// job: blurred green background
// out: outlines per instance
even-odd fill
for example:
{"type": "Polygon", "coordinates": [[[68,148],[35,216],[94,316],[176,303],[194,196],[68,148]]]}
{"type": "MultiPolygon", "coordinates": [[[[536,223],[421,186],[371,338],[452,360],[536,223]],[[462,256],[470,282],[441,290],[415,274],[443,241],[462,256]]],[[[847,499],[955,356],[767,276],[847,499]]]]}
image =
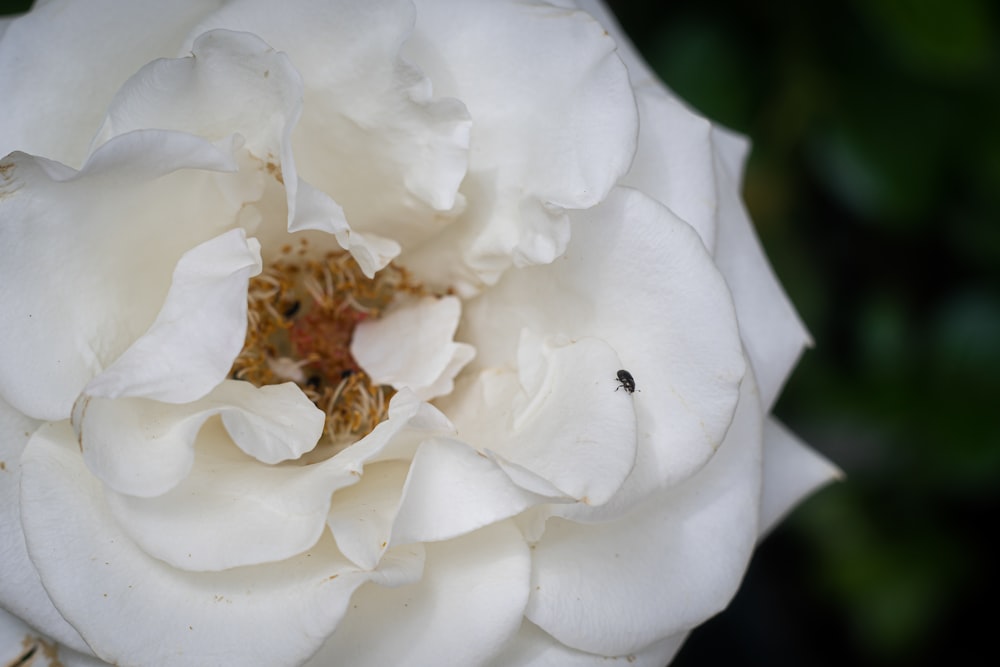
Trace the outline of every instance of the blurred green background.
{"type": "MultiPolygon", "coordinates": [[[[754,143],[744,195],[770,258],[816,341],[792,377],[775,412],[790,427],[845,470],[848,479],[813,496],[763,543],[731,608],[695,631],[674,665],[862,666],[978,665],[993,662],[999,555],[992,543],[1000,507],[1000,29],[997,4],[989,0],[685,1],[611,0],[624,28],[664,80],[706,116],[748,135],[754,143]]],[[[30,3],[0,2],[0,11],[17,11],[30,3]]]]}
{"type": "Polygon", "coordinates": [[[796,432],[844,469],[848,480],[824,490],[801,507],[759,549],[740,593],[728,610],[694,633],[674,664],[685,667],[723,664],[897,666],[994,663],[1000,550],[993,546],[1000,511],[1000,6],[988,0],[848,0],[815,2],[716,0],[653,2],[618,0],[611,3],[627,33],[666,83],[703,114],[751,137],[753,144],[744,195],[770,259],[817,342],[791,378],[774,412],[796,432]]]}

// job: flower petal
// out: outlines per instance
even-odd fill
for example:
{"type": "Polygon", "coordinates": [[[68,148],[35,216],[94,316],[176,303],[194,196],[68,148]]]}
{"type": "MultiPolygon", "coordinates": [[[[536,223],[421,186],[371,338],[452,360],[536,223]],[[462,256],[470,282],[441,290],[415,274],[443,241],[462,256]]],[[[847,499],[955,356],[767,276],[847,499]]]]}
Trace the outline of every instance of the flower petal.
{"type": "Polygon", "coordinates": [[[713,140],[716,147],[716,171],[720,180],[719,223],[715,260],[731,289],[742,336],[750,363],[758,377],[764,410],[770,411],[785,381],[805,347],[812,345],[811,338],[769,265],[739,194],[739,184],[748,144],[743,138],[713,127],[713,140]]]}
{"type": "Polygon", "coordinates": [[[226,381],[201,400],[186,404],[175,405],[142,398],[109,399],[83,396],[74,410],[73,427],[88,467],[102,481],[117,492],[142,497],[158,496],[173,488],[190,472],[194,459],[194,449],[201,427],[209,417],[220,414],[230,437],[246,453],[268,464],[297,458],[314,447],[322,432],[326,416],[292,383],[257,388],[243,381],[226,381]]]}
{"type": "Polygon", "coordinates": [[[342,553],[355,564],[364,569],[373,568],[381,559],[388,548],[392,529],[408,467],[407,463],[400,461],[389,461],[366,465],[361,479],[355,484],[337,491],[330,506],[327,522],[342,553]]]}
{"type": "Polygon", "coordinates": [[[119,528],[106,509],[100,483],[88,472],[77,450],[72,431],[66,422],[43,426],[30,440],[23,459],[22,510],[29,552],[54,603],[104,661],[120,664],[190,665],[192,660],[247,665],[290,664],[306,660],[339,623],[357,586],[375,578],[386,585],[402,585],[418,579],[424,554],[417,546],[395,551],[378,572],[363,572],[344,559],[328,538],[303,555],[274,564],[203,573],[181,571],[143,553],[119,528]]]}
{"type": "Polygon", "coordinates": [[[146,63],[155,58],[174,55],[183,36],[206,12],[212,10],[218,1],[190,0],[166,4],[155,0],[136,0],[123,4],[111,0],[83,3],[60,0],[36,3],[31,12],[12,21],[0,40],[0,61],[8,65],[0,70],[0,99],[4,100],[4,121],[0,126],[0,157],[14,150],[41,155],[74,166],[82,164],[88,152],[88,144],[100,125],[104,111],[115,92],[126,78],[146,63]],[[123,26],[155,26],[155,29],[123,29],[123,26]],[[67,100],[86,100],[86,103],[67,103],[67,100]]]}
{"type": "MultiPolygon", "coordinates": [[[[401,0],[374,0],[364,3],[312,0],[279,7],[263,0],[246,0],[229,3],[200,24],[191,35],[218,27],[252,31],[277,49],[287,53],[306,83],[304,111],[291,140],[299,176],[331,199],[320,205],[314,192],[294,205],[319,212],[335,200],[350,222],[351,244],[367,237],[384,245],[388,238],[413,244],[447,223],[451,217],[438,215],[461,205],[457,192],[466,170],[470,120],[464,106],[456,100],[433,99],[430,81],[408,61],[399,57],[399,49],[413,27],[413,5],[401,0]]],[[[292,229],[316,229],[320,217],[298,211],[292,229]]],[[[283,164],[287,183],[293,188],[287,165],[283,164]]]]}
{"type": "Polygon", "coordinates": [[[152,324],[168,292],[170,277],[182,253],[232,227],[241,204],[230,196],[240,185],[240,175],[216,173],[237,168],[231,155],[195,136],[151,130],[125,134],[99,148],[80,172],[40,158],[15,153],[0,162],[0,283],[18,288],[5,290],[0,298],[5,315],[0,321],[0,344],[6,352],[0,359],[0,393],[12,406],[38,419],[54,420],[68,418],[73,402],[86,383],[117,357],[152,324]]]}
{"type": "Polygon", "coordinates": [[[277,52],[256,36],[224,30],[216,30],[202,35],[195,41],[189,57],[154,60],[143,67],[127,80],[112,100],[103,124],[94,141],[96,147],[116,136],[144,128],[153,128],[195,134],[213,142],[221,141],[237,132],[243,137],[247,149],[260,160],[278,160],[283,138],[301,114],[302,80],[286,55],[277,52]]]}
{"type": "Polygon", "coordinates": [[[9,667],[107,667],[107,663],[54,642],[0,607],[0,661],[9,667]]]}
{"type": "Polygon", "coordinates": [[[390,545],[444,540],[466,534],[515,515],[527,508],[551,499],[527,491],[515,484],[498,464],[461,441],[438,438],[424,443],[418,450],[402,488],[402,495],[392,528],[390,545]]]}
{"type": "MultiPolygon", "coordinates": [[[[638,150],[629,172],[622,180],[622,184],[639,190],[665,205],[676,215],[695,229],[709,253],[713,253],[716,241],[716,231],[720,183],[717,182],[713,157],[712,126],[710,122],[694,113],[668,93],[658,81],[635,88],[640,120],[638,150]]],[[[727,181],[720,186],[731,186],[727,181]]]]}
{"type": "Polygon", "coordinates": [[[461,665],[470,667],[486,664],[519,629],[526,600],[530,562],[529,552],[519,532],[509,523],[501,523],[455,540],[427,545],[427,558],[423,577],[418,584],[396,588],[369,585],[359,590],[352,600],[350,612],[336,632],[306,665],[346,664],[355,667],[395,665],[461,665]]]}
{"type": "Polygon", "coordinates": [[[518,265],[549,263],[563,252],[570,235],[564,209],[587,208],[602,200],[628,168],[635,149],[637,117],[626,69],[615,53],[612,39],[588,14],[537,2],[501,3],[453,3],[420,0],[417,4],[417,21],[414,35],[405,48],[406,55],[425,69],[440,93],[463,100],[474,120],[471,142],[469,172],[462,187],[470,202],[489,202],[489,206],[473,206],[464,213],[461,227],[448,228],[449,236],[407,257],[406,264],[432,283],[454,284],[461,277],[467,291],[494,281],[513,261],[518,265]],[[439,248],[459,244],[463,261],[475,274],[456,276],[455,263],[443,263],[439,248]]]}
{"type": "Polygon", "coordinates": [[[330,478],[314,467],[286,466],[264,466],[235,448],[218,422],[210,422],[199,433],[197,450],[191,471],[178,485],[163,495],[147,498],[123,495],[109,490],[107,494],[109,509],[126,532],[147,553],[176,567],[187,570],[212,571],[276,561],[302,553],[315,545],[325,527],[332,486],[330,478]]]}
{"type": "Polygon", "coordinates": [[[686,633],[659,641],[637,652],[619,656],[610,656],[583,652],[564,645],[529,621],[525,620],[517,635],[490,664],[491,667],[506,667],[514,664],[520,667],[606,667],[613,661],[620,661],[629,667],[662,667],[668,664],[679,649],[687,635],[686,633]]]}
{"type": "Polygon", "coordinates": [[[450,393],[453,389],[453,378],[475,355],[474,347],[466,344],[452,342],[461,314],[461,303],[456,297],[446,296],[439,299],[426,298],[404,303],[378,319],[360,323],[355,330],[350,349],[352,356],[376,384],[386,384],[398,389],[406,386],[424,401],[450,393]]]}
{"type": "Polygon", "coordinates": [[[765,535],[796,505],[808,495],[827,483],[843,479],[843,472],[824,458],[806,446],[774,418],[765,420],[764,431],[764,481],[760,512],[760,534],[765,535]]]}
{"type": "Polygon", "coordinates": [[[684,483],[654,495],[621,520],[585,525],[551,517],[533,552],[532,596],[525,616],[565,645],[589,652],[607,655],[622,655],[638,651],[669,636],[685,632],[723,608],[735,593],[756,540],[761,478],[761,405],[751,376],[744,381],[734,421],[724,441],[706,466],[684,483]],[[680,601],[664,605],[665,600],[680,601]]]}
{"type": "MultiPolygon", "coordinates": [[[[4,582],[0,590],[0,614],[5,609],[37,628],[44,628],[50,637],[65,645],[86,652],[87,646],[74,628],[65,621],[52,604],[28,555],[21,525],[19,492],[21,472],[21,454],[27,442],[40,423],[25,416],[0,399],[0,581],[4,582]]],[[[0,650],[7,645],[0,642],[0,650]]]]}
{"type": "MultiPolygon", "coordinates": [[[[632,470],[636,454],[636,418],[631,394],[616,391],[615,372],[622,366],[614,351],[600,339],[582,338],[571,342],[557,339],[542,341],[524,332],[518,356],[518,382],[511,375],[487,371],[480,375],[475,384],[446,408],[459,430],[459,436],[482,451],[488,453],[506,471],[511,463],[515,469],[527,471],[551,484],[562,496],[577,499],[587,504],[599,505],[609,500],[632,470]]],[[[514,480],[522,479],[516,470],[509,470],[514,480]]]]}
{"type": "Polygon", "coordinates": [[[246,294],[249,278],[261,271],[260,246],[256,239],[247,239],[243,229],[234,229],[199,245],[185,253],[177,263],[169,290],[162,308],[150,328],[104,371],[86,385],[83,392],[89,396],[114,399],[125,396],[149,398],[172,403],[186,403],[202,398],[225,378],[242,347],[246,336],[247,299],[246,294]]]}
{"type": "Polygon", "coordinates": [[[651,489],[678,483],[697,471],[712,455],[728,429],[746,367],[729,290],[694,230],[659,204],[634,190],[618,189],[598,207],[574,214],[574,236],[565,256],[551,265],[510,271],[498,285],[467,303],[459,337],[478,348],[474,368],[502,368],[516,365],[518,329],[525,328],[540,336],[595,337],[607,342],[621,360],[621,366],[597,371],[587,381],[606,383],[606,401],[624,398],[614,379],[617,369],[631,370],[638,390],[628,397],[635,407],[639,442],[638,459],[628,496],[619,499],[623,507],[645,496],[651,489]]]}

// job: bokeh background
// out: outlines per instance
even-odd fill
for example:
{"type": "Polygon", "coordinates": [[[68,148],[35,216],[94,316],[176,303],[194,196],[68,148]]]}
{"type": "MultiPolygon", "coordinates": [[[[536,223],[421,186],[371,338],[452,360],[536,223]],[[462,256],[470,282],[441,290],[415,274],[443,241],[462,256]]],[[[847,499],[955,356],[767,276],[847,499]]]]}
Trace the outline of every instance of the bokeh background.
{"type": "Polygon", "coordinates": [[[1000,516],[1000,6],[991,0],[712,0],[655,2],[611,1],[627,33],[667,84],[703,114],[749,136],[755,145],[747,168],[745,199],[774,267],[816,340],[789,382],[775,412],[785,423],[845,470],[848,478],[811,498],[764,542],[732,607],[692,634],[675,665],[862,666],[984,665],[995,661],[1000,550],[995,545],[1000,516]]]}
{"type": "MultiPolygon", "coordinates": [[[[731,608],[695,631],[675,662],[678,667],[717,665],[900,667],[992,664],[1000,594],[1000,550],[993,546],[1000,510],[1000,38],[999,6],[991,0],[673,0],[665,2],[610,0],[625,29],[664,81],[701,113],[752,138],[754,148],[747,169],[745,198],[772,263],[817,342],[790,379],[775,414],[847,473],[847,479],[816,494],[764,541],[731,608]]],[[[22,12],[30,3],[0,1],[0,13],[22,12]]]]}

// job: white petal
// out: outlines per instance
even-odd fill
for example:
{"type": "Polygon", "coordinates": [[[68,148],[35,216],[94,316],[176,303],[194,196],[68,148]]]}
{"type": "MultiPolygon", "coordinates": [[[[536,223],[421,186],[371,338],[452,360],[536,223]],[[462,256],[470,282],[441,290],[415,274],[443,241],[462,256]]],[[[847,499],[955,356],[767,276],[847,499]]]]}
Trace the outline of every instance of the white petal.
{"type": "Polygon", "coordinates": [[[334,635],[307,664],[316,667],[335,664],[355,667],[397,665],[460,665],[467,667],[486,664],[519,629],[526,599],[530,561],[528,550],[516,528],[508,523],[502,523],[456,540],[428,545],[424,576],[418,584],[396,588],[369,585],[359,590],[353,599],[349,613],[334,635]]]}
{"type": "MultiPolygon", "coordinates": [[[[298,175],[342,207],[353,233],[386,244],[386,237],[411,244],[440,228],[449,218],[437,215],[461,205],[456,191],[466,171],[470,121],[464,106],[455,100],[432,99],[431,83],[411,63],[399,57],[399,49],[414,25],[412,4],[398,0],[384,0],[361,3],[313,1],[278,7],[263,0],[234,1],[202,22],[191,35],[217,27],[251,31],[277,49],[287,53],[305,82],[305,106],[292,138],[298,175]]],[[[315,228],[317,218],[308,215],[314,222],[297,221],[293,228],[315,228]]],[[[285,183],[295,187],[285,163],[285,183]]],[[[300,197],[296,207],[306,208],[300,197]]]]}
{"type": "Polygon", "coordinates": [[[818,488],[831,482],[843,479],[844,475],[838,468],[806,446],[774,418],[768,418],[764,426],[764,479],[760,513],[760,534],[765,534],[785,516],[793,507],[818,488]]]}
{"type": "Polygon", "coordinates": [[[52,641],[0,607],[0,661],[9,667],[105,667],[107,663],[52,641]]]}
{"type": "Polygon", "coordinates": [[[489,667],[507,667],[514,664],[520,667],[608,667],[608,665],[620,663],[629,667],[663,667],[668,664],[679,649],[686,637],[686,633],[679,636],[669,637],[637,652],[619,656],[611,656],[588,653],[565,646],[526,619],[517,635],[491,663],[489,667]]]}
{"type": "Polygon", "coordinates": [[[713,127],[720,196],[718,238],[715,256],[718,265],[732,291],[741,332],[750,362],[758,379],[765,411],[771,409],[785,381],[805,347],[812,345],[809,335],[768,263],[739,195],[739,186],[747,145],[746,140],[713,127]]]}
{"type": "Polygon", "coordinates": [[[337,491],[331,505],[328,523],[342,553],[362,568],[369,568],[382,559],[387,549],[409,463],[422,443],[433,437],[454,434],[454,427],[442,413],[428,403],[419,400],[408,390],[404,389],[392,397],[389,407],[389,418],[378,425],[372,433],[318,466],[335,478],[336,483],[332,488],[337,491]]]}
{"type": "Polygon", "coordinates": [[[361,480],[352,486],[338,490],[330,506],[327,522],[341,552],[349,559],[363,569],[373,568],[381,559],[388,548],[392,529],[408,468],[406,462],[390,461],[366,465],[361,480]]]}
{"type": "MultiPolygon", "coordinates": [[[[616,372],[622,364],[613,350],[600,339],[584,338],[571,342],[555,339],[543,342],[526,333],[522,337],[518,361],[518,382],[494,371],[485,372],[447,408],[458,429],[460,437],[490,455],[515,479],[520,480],[519,470],[527,471],[557,488],[561,496],[575,498],[587,504],[601,505],[616,492],[632,469],[636,455],[636,415],[631,394],[617,390],[616,372]]],[[[528,490],[541,491],[531,485],[528,490]]]]}
{"type": "Polygon", "coordinates": [[[147,553],[180,569],[210,571],[276,561],[302,553],[315,545],[325,527],[332,489],[330,476],[313,467],[285,466],[265,466],[234,448],[220,425],[213,421],[200,432],[196,457],[190,474],[177,486],[161,496],[143,498],[107,492],[108,507],[124,530],[147,553]]]}
{"type": "Polygon", "coordinates": [[[617,52],[627,66],[630,79],[637,88],[646,85],[652,80],[659,84],[659,79],[635,48],[607,6],[600,0],[569,0],[575,5],[588,12],[597,19],[617,42],[617,52]]]}
{"type": "Polygon", "coordinates": [[[656,81],[637,88],[636,93],[640,117],[640,129],[638,149],[629,173],[622,180],[622,184],[637,189],[659,201],[696,230],[706,248],[712,253],[716,242],[716,220],[720,187],[736,187],[726,179],[718,183],[713,159],[712,124],[695,114],[674,98],[656,81]]]}
{"type": "Polygon", "coordinates": [[[192,403],[176,405],[140,398],[108,399],[84,396],[74,410],[72,423],[89,469],[116,492],[142,497],[161,495],[174,487],[190,472],[194,459],[194,448],[202,425],[212,416],[221,414],[230,437],[246,453],[265,463],[274,463],[297,458],[314,447],[323,430],[325,415],[292,383],[257,388],[243,381],[226,381],[201,400],[192,403]]]}
{"type": "Polygon", "coordinates": [[[390,544],[406,544],[412,542],[445,540],[462,535],[513,516],[527,508],[550,499],[525,490],[514,483],[499,465],[462,442],[445,439],[436,439],[424,443],[417,452],[402,490],[402,496],[392,529],[390,544]]]}
{"type": "Polygon", "coordinates": [[[446,296],[439,299],[426,298],[404,303],[379,319],[362,322],[355,330],[351,344],[351,354],[376,384],[387,384],[398,390],[406,386],[424,401],[450,393],[453,389],[453,378],[476,354],[472,346],[452,341],[461,315],[461,303],[456,297],[446,296]]]}
{"type": "Polygon", "coordinates": [[[635,150],[637,123],[635,105],[624,65],[615,54],[613,41],[589,15],[538,3],[455,3],[425,1],[417,2],[417,25],[404,52],[427,71],[440,93],[461,99],[473,117],[469,172],[462,187],[470,202],[489,202],[465,211],[461,227],[439,242],[427,245],[406,262],[424,277],[450,285],[459,277],[475,288],[477,280],[491,283],[514,261],[519,265],[550,262],[562,253],[570,235],[563,209],[587,208],[599,202],[626,171],[635,150]],[[438,250],[451,244],[460,244],[463,261],[476,273],[466,276],[438,250]]]}
{"type": "Polygon", "coordinates": [[[88,383],[84,390],[87,395],[101,398],[142,397],[173,403],[185,403],[201,399],[224,379],[243,346],[246,335],[247,300],[246,295],[249,278],[261,271],[260,246],[256,239],[247,239],[243,229],[234,229],[199,245],[185,253],[177,263],[165,302],[149,330],[137,340],[108,368],[88,383]]]}
{"type": "Polygon", "coordinates": [[[103,125],[94,140],[97,146],[115,136],[143,128],[167,129],[194,134],[215,142],[238,132],[244,139],[246,148],[259,159],[275,161],[279,158],[283,137],[301,113],[302,82],[286,54],[276,52],[259,38],[250,34],[219,30],[201,35],[192,46],[192,54],[185,58],[155,60],[139,70],[123,85],[112,101],[103,125]]]}
{"type": "MultiPolygon", "coordinates": [[[[49,636],[61,643],[81,651],[87,651],[86,645],[75,629],[66,622],[52,604],[28,555],[21,525],[19,489],[21,473],[20,458],[25,445],[40,423],[28,418],[0,400],[0,581],[4,582],[0,590],[0,612],[5,609],[36,627],[45,629],[49,636]]],[[[0,641],[0,650],[6,646],[0,641]]]]}
{"type": "Polygon", "coordinates": [[[356,587],[375,577],[388,586],[413,582],[422,565],[423,552],[416,548],[396,552],[380,572],[362,572],[342,558],[330,540],[322,540],[306,554],[273,564],[208,573],[183,572],[144,554],[118,527],[106,510],[100,484],[85,468],[67,423],[46,425],[35,434],[25,451],[22,490],[22,510],[29,551],[56,606],[104,661],[121,664],[190,665],[192,660],[245,665],[291,664],[304,661],[337,626],[356,587]]]}
{"type": "Polygon", "coordinates": [[[0,360],[0,393],[11,405],[36,418],[52,420],[68,418],[72,403],[85,384],[114,360],[152,324],[165,299],[174,267],[184,252],[232,227],[241,204],[223,190],[233,188],[241,177],[206,170],[235,170],[233,157],[201,139],[188,135],[152,130],[126,134],[103,145],[80,172],[37,158],[15,153],[0,162],[0,283],[17,289],[5,289],[0,299],[5,315],[0,321],[0,344],[6,352],[0,360]]]}
{"type": "Polygon", "coordinates": [[[654,495],[627,515],[611,522],[583,525],[556,518],[549,519],[543,538],[533,548],[532,597],[525,616],[567,646],[598,654],[621,655],[639,651],[653,643],[684,632],[721,610],[735,593],[756,541],[761,479],[762,421],[759,398],[751,377],[746,378],[734,422],[723,443],[705,467],[682,484],[654,495]]]}
{"type": "Polygon", "coordinates": [[[219,2],[202,0],[165,3],[155,0],[135,0],[124,4],[111,0],[82,3],[60,0],[38,3],[30,13],[13,21],[0,40],[0,62],[7,64],[0,71],[0,99],[5,100],[4,121],[0,126],[0,156],[15,150],[41,155],[75,166],[82,164],[88,152],[88,145],[98,128],[110,100],[123,81],[143,65],[155,58],[174,55],[186,31],[219,2]],[[132,29],[127,26],[155,26],[155,29],[132,29]]]}
{"type": "Polygon", "coordinates": [[[593,337],[605,340],[621,360],[621,366],[596,371],[589,381],[604,383],[607,402],[624,398],[615,381],[617,369],[631,370],[638,390],[628,397],[636,410],[639,447],[632,500],[643,497],[651,488],[677,483],[699,469],[715,451],[728,428],[737,399],[739,383],[746,368],[730,292],[696,233],[662,206],[634,190],[619,189],[595,209],[574,214],[574,236],[565,256],[551,265],[508,272],[499,284],[466,304],[460,337],[478,348],[474,367],[503,368],[516,364],[518,332],[522,326],[540,336],[593,337]]]}

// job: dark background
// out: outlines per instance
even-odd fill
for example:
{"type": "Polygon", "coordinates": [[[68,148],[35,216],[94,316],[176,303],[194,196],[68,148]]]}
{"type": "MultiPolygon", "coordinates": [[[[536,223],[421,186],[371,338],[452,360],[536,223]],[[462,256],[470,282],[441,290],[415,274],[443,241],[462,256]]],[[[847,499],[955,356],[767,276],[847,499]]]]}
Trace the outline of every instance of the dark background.
{"type": "MultiPolygon", "coordinates": [[[[991,665],[995,647],[1000,553],[992,544],[1000,504],[1000,30],[997,5],[989,0],[719,0],[611,1],[627,32],[666,82],[703,114],[749,136],[754,143],[744,195],[773,265],[817,342],[789,381],[775,414],[847,473],[847,481],[828,487],[803,505],[763,543],[731,608],[695,631],[674,664],[680,667],[719,665],[917,667],[944,664],[991,665]]],[[[29,4],[0,2],[0,13],[29,4]]]]}
{"type": "Polygon", "coordinates": [[[848,479],[811,498],[765,541],[755,557],[743,587],[729,609],[693,633],[674,665],[901,666],[994,664],[1000,551],[992,545],[1000,511],[1000,34],[996,4],[989,0],[683,1],[656,3],[621,0],[611,3],[628,33],[666,83],[705,115],[749,135],[754,144],[744,194],[769,256],[817,342],[793,375],[774,412],[795,431],[845,470],[848,479]]]}

